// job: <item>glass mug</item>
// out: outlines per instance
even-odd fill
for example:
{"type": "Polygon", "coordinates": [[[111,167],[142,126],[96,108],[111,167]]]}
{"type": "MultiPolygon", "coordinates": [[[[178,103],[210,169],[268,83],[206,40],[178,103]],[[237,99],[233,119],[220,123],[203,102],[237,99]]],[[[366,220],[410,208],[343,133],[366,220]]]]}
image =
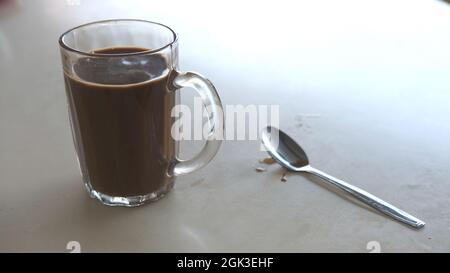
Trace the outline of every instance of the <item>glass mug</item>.
{"type": "Polygon", "coordinates": [[[167,26],[149,21],[120,19],[95,22],[79,26],[65,32],[59,39],[72,134],[83,181],[91,197],[98,199],[104,204],[115,206],[136,206],[159,199],[172,189],[176,176],[192,172],[206,165],[216,154],[220,146],[224,128],[222,107],[220,99],[212,83],[197,73],[178,71],[178,45],[176,33],[167,26]],[[172,108],[179,102],[179,89],[183,87],[193,87],[201,97],[208,116],[209,129],[204,147],[198,155],[188,160],[178,160],[179,144],[171,133],[174,119],[171,115],[172,108]]]}

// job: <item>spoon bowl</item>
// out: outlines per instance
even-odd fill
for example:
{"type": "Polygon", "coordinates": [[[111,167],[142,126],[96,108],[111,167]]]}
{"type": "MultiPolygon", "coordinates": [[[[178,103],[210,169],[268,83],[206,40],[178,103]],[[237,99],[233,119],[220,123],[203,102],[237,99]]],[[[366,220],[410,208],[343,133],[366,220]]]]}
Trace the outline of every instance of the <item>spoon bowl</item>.
{"type": "Polygon", "coordinates": [[[277,128],[271,126],[267,126],[262,132],[262,141],[267,151],[271,157],[281,165],[287,169],[293,171],[300,171],[301,168],[309,165],[309,161],[307,156],[303,149],[290,137],[285,133],[277,128]]]}

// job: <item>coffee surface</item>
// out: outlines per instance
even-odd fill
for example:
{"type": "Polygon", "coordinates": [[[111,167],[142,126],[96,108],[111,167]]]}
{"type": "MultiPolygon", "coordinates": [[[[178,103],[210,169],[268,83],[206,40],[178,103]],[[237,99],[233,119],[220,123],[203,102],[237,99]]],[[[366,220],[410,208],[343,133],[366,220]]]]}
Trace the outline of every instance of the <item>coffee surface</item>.
{"type": "Polygon", "coordinates": [[[65,82],[69,100],[72,124],[81,165],[85,176],[96,191],[113,196],[132,196],[150,194],[168,185],[174,180],[167,173],[176,156],[176,144],[172,139],[170,132],[173,121],[169,113],[175,104],[175,94],[167,91],[167,70],[169,66],[165,58],[158,55],[142,55],[114,56],[113,54],[131,53],[145,51],[149,49],[126,47],[120,48],[116,47],[97,50],[93,53],[108,54],[108,57],[87,57],[79,59],[74,66],[74,75],[65,75],[65,82]]]}

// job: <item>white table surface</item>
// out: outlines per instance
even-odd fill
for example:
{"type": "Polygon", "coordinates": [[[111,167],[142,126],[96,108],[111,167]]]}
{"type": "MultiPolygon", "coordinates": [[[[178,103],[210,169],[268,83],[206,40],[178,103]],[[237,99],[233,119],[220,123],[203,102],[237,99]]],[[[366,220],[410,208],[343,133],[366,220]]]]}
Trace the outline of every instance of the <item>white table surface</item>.
{"type": "MultiPolygon", "coordinates": [[[[449,252],[450,246],[450,5],[440,1],[270,1],[169,1],[135,1],[115,1],[57,0],[39,1],[23,0],[0,16],[0,251],[48,251],[65,252],[68,241],[79,241],[82,251],[127,251],[170,252],[174,251],[341,252],[367,252],[367,242],[378,241],[382,252],[449,252]],[[424,220],[427,224],[423,230],[416,231],[350,201],[311,176],[291,175],[286,183],[280,182],[281,167],[273,165],[265,173],[256,173],[254,167],[264,155],[259,149],[259,141],[226,141],[210,165],[196,173],[178,178],[174,190],[161,201],[138,208],[111,208],[89,198],[82,185],[70,133],[57,40],[62,31],[80,24],[108,18],[140,18],[168,24],[178,32],[180,41],[180,63],[182,69],[198,71],[213,80],[225,104],[280,104],[280,126],[302,144],[316,167],[362,188],[424,220]]],[[[184,147],[185,154],[195,153],[199,143],[184,147]]],[[[185,100],[193,92],[186,91],[185,100]]]]}

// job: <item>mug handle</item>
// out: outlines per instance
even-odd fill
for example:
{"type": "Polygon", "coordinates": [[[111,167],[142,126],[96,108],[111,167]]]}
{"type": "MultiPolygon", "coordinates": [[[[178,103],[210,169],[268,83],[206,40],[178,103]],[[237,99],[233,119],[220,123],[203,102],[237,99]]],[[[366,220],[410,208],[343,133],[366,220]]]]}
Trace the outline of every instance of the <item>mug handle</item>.
{"type": "Polygon", "coordinates": [[[201,151],[194,157],[186,160],[178,159],[173,168],[173,174],[177,176],[190,173],[203,167],[209,163],[217,153],[222,141],[222,137],[224,132],[224,117],[220,98],[213,84],[209,80],[195,72],[185,72],[173,71],[169,83],[171,86],[170,90],[175,90],[184,87],[190,87],[196,90],[202,100],[203,105],[207,112],[208,121],[210,129],[206,138],[206,142],[201,151]]]}

